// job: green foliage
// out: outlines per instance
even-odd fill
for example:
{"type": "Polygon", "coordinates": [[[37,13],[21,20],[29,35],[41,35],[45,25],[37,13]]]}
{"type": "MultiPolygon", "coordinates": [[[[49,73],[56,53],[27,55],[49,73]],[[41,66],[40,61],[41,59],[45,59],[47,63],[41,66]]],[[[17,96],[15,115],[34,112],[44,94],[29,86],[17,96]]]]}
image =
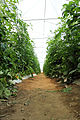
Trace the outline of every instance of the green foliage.
{"type": "Polygon", "coordinates": [[[49,91],[51,90],[45,91],[48,92],[52,93],[57,92],[62,92],[67,93],[71,93],[72,89],[71,87],[67,87],[69,88],[64,88],[60,90],[56,90],[52,91],[53,90],[49,91]]]}
{"type": "Polygon", "coordinates": [[[60,24],[59,26],[60,26],[54,33],[54,37],[50,38],[49,39],[48,43],[46,59],[44,65],[43,70],[46,75],[50,77],[55,77],[62,78],[64,81],[64,78],[67,78],[68,82],[67,80],[68,83],[71,82],[77,78],[80,77],[80,1],[78,0],[72,0],[74,1],[70,1],[68,4],[64,4],[62,9],[63,11],[60,24]]]}
{"type": "MultiPolygon", "coordinates": [[[[33,42],[30,39],[27,29],[28,25],[24,22],[21,20],[19,11],[18,10],[16,4],[19,1],[17,0],[2,0],[4,1],[0,2],[0,86],[1,84],[0,97],[3,91],[3,82],[1,82],[5,79],[7,85],[9,80],[9,79],[13,79],[17,78],[17,74],[19,74],[19,79],[21,79],[21,76],[36,73],[36,74],[40,73],[40,67],[39,62],[34,52],[33,42]]],[[[7,97],[10,94],[6,86],[4,92],[7,97]]]]}
{"type": "Polygon", "coordinates": [[[60,92],[71,93],[72,89],[71,87],[67,87],[69,88],[65,88],[59,91],[62,91],[60,92]]]}
{"type": "Polygon", "coordinates": [[[10,90],[7,88],[8,84],[6,82],[5,86],[3,82],[4,81],[0,82],[0,97],[3,98],[8,98],[11,94],[10,90]]]}

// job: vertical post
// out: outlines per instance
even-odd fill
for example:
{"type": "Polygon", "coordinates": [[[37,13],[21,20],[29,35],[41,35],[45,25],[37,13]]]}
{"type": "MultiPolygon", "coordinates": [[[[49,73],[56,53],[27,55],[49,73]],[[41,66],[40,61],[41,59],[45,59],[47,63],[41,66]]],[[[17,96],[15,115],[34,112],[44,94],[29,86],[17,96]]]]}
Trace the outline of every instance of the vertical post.
{"type": "Polygon", "coordinates": [[[45,31],[45,22],[46,10],[46,0],[45,1],[44,12],[44,20],[43,31],[43,37],[44,39],[45,31]]]}

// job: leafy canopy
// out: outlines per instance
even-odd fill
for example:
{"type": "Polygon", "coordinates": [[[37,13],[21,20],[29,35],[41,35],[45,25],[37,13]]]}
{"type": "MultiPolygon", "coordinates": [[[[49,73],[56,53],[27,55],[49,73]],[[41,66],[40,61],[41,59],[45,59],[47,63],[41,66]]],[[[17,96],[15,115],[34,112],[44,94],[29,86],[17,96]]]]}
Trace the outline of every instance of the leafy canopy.
{"type": "Polygon", "coordinates": [[[66,77],[67,78],[67,82],[71,82],[77,78],[79,78],[80,76],[80,1],[78,0],[73,0],[68,3],[69,4],[64,4],[62,10],[62,14],[61,21],[59,26],[60,26],[54,33],[54,37],[50,38],[48,43],[46,59],[44,65],[43,69],[45,74],[50,77],[55,77],[62,78],[63,81],[66,77]]]}

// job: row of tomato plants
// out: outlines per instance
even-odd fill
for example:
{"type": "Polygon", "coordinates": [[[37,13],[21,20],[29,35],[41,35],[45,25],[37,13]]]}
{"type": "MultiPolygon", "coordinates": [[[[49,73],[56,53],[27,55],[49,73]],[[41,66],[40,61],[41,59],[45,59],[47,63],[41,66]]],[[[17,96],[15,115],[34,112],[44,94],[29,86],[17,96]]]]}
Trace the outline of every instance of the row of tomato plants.
{"type": "Polygon", "coordinates": [[[8,81],[11,79],[13,80],[19,78],[17,79],[21,79],[22,76],[31,74],[36,73],[36,74],[40,73],[40,67],[39,62],[37,58],[37,57],[34,52],[33,41],[31,41],[27,30],[28,26],[21,18],[21,14],[17,7],[18,0],[2,0],[4,1],[0,2],[0,97],[8,97],[11,93],[10,91],[11,87],[11,83],[8,81]]]}
{"type": "Polygon", "coordinates": [[[80,1],[78,0],[72,0],[71,2],[70,0],[68,4],[64,4],[62,10],[62,14],[61,21],[57,30],[55,30],[54,35],[53,37],[49,38],[48,43],[46,59],[44,65],[43,70],[46,75],[53,78],[53,77],[57,77],[61,79],[64,82],[65,79],[67,83],[71,83],[72,82],[76,79],[80,78],[80,1]]]}

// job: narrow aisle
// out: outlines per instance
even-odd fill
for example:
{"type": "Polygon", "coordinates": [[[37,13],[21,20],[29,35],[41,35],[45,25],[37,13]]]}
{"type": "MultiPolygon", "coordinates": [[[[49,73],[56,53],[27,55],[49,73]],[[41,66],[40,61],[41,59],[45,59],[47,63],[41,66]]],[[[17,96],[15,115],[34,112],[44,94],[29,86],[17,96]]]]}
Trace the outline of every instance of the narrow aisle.
{"type": "Polygon", "coordinates": [[[45,77],[44,74],[38,74],[40,75],[33,77],[35,78],[30,78],[26,80],[23,80],[23,82],[17,85],[19,88],[19,90],[16,98],[12,99],[9,101],[9,105],[11,105],[11,107],[9,106],[10,107],[7,112],[9,114],[1,119],[0,120],[79,120],[74,117],[74,113],[69,108],[63,101],[63,97],[61,93],[57,91],[55,92],[53,91],[61,88],[55,86],[59,86],[49,78],[45,77]],[[51,91],[53,92],[50,92],[51,91]]]}
{"type": "Polygon", "coordinates": [[[30,90],[39,89],[39,88],[42,89],[54,90],[61,89],[58,85],[59,84],[54,81],[57,79],[53,79],[53,80],[47,77],[42,73],[38,75],[33,78],[26,79],[17,85],[19,88],[20,89],[30,90]]]}

